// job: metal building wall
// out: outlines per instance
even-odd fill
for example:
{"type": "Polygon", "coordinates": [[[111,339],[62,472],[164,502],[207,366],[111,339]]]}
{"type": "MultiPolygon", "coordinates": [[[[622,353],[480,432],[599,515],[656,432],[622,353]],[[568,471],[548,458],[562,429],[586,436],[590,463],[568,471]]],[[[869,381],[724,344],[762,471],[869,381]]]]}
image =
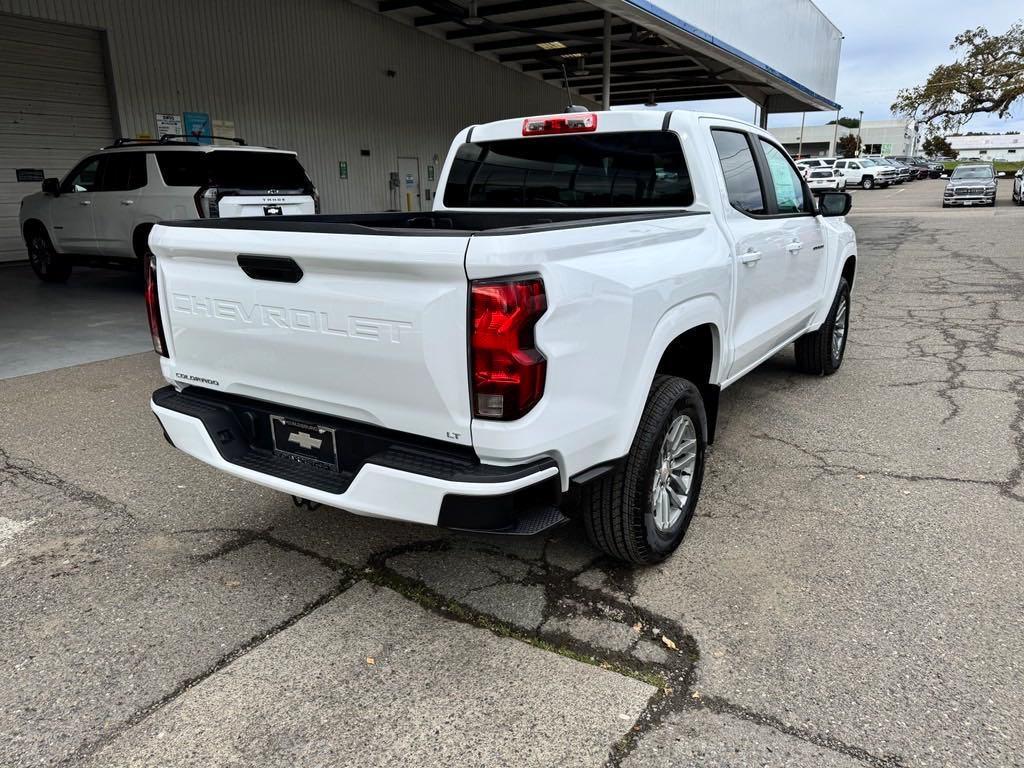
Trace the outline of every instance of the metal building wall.
{"type": "Polygon", "coordinates": [[[562,91],[342,0],[173,0],[0,0],[0,11],[103,29],[107,37],[116,108],[122,135],[155,134],[155,113],[207,112],[214,119],[234,120],[236,134],[256,143],[297,150],[321,193],[324,212],[386,209],[391,203],[387,187],[388,171],[397,171],[399,155],[420,158],[421,188],[434,188],[427,178],[427,165],[440,166],[453,135],[465,125],[499,118],[562,110],[565,100],[562,91]],[[349,180],[339,179],[338,161],[348,162],[349,180]]]}

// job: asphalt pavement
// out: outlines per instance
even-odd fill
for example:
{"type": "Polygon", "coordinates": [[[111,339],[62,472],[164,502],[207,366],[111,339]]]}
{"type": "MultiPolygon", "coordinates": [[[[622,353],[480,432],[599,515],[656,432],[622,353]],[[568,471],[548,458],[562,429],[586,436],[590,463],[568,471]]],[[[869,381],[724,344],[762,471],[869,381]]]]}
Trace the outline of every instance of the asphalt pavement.
{"type": "Polygon", "coordinates": [[[505,540],[361,518],[329,508],[296,510],[287,497],[214,472],[167,446],[148,408],[148,394],[163,383],[151,352],[0,380],[0,733],[0,766],[141,766],[724,766],[997,768],[1024,764],[1024,209],[1010,205],[1008,183],[995,209],[942,210],[940,180],[855,192],[851,216],[860,244],[849,349],[841,372],[825,380],[798,375],[787,350],[726,391],[697,516],[679,553],[659,567],[631,571],[601,558],[571,524],[543,537],[505,540]]]}

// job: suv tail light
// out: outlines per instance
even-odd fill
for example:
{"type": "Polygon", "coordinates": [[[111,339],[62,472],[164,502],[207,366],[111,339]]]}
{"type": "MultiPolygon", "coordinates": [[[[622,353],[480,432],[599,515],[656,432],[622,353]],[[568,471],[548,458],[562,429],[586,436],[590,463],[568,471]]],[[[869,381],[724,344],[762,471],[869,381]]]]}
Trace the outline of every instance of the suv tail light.
{"type": "Polygon", "coordinates": [[[148,319],[154,349],[160,356],[169,357],[162,324],[159,300],[155,256],[151,253],[146,256],[147,261],[145,267],[145,297],[148,319]]]}
{"type": "Polygon", "coordinates": [[[559,134],[597,131],[597,115],[593,113],[577,113],[563,116],[550,116],[527,118],[523,120],[522,136],[559,134]]]}
{"type": "Polygon", "coordinates": [[[219,200],[222,196],[220,190],[214,187],[205,187],[199,189],[195,196],[195,201],[198,213],[201,218],[219,218],[219,200]]]}
{"type": "Polygon", "coordinates": [[[546,371],[546,359],[535,346],[534,327],[547,308],[544,284],[540,277],[477,281],[471,283],[471,321],[470,338],[472,407],[475,417],[509,421],[520,418],[533,408],[543,395],[546,371]]]}

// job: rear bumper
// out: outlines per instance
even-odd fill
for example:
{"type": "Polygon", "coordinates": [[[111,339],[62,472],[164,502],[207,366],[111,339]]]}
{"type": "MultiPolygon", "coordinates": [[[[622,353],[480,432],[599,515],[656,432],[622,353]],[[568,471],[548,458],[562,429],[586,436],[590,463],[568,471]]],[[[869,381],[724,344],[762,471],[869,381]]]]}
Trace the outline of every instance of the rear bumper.
{"type": "Polygon", "coordinates": [[[355,424],[349,432],[340,423],[331,423],[340,439],[369,444],[374,452],[351,461],[339,471],[327,471],[281,457],[252,439],[253,428],[241,426],[249,417],[244,409],[250,402],[258,420],[266,404],[204,395],[191,387],[181,393],[170,386],[155,392],[150,404],[169,441],[181,451],[228,474],[292,495],[366,516],[453,527],[500,531],[515,528],[517,520],[539,508],[556,508],[561,487],[556,462],[547,458],[515,466],[489,466],[415,442],[385,442],[392,433],[355,424]]]}

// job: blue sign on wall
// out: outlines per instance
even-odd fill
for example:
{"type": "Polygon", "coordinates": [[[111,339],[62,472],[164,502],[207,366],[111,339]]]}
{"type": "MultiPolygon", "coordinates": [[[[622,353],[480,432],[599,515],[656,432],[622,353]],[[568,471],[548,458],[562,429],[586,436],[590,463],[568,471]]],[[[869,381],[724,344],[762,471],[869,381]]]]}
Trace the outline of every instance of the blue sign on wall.
{"type": "Polygon", "coordinates": [[[212,144],[212,129],[210,117],[208,113],[193,112],[183,112],[184,130],[186,134],[196,138],[200,144],[212,144]]]}

